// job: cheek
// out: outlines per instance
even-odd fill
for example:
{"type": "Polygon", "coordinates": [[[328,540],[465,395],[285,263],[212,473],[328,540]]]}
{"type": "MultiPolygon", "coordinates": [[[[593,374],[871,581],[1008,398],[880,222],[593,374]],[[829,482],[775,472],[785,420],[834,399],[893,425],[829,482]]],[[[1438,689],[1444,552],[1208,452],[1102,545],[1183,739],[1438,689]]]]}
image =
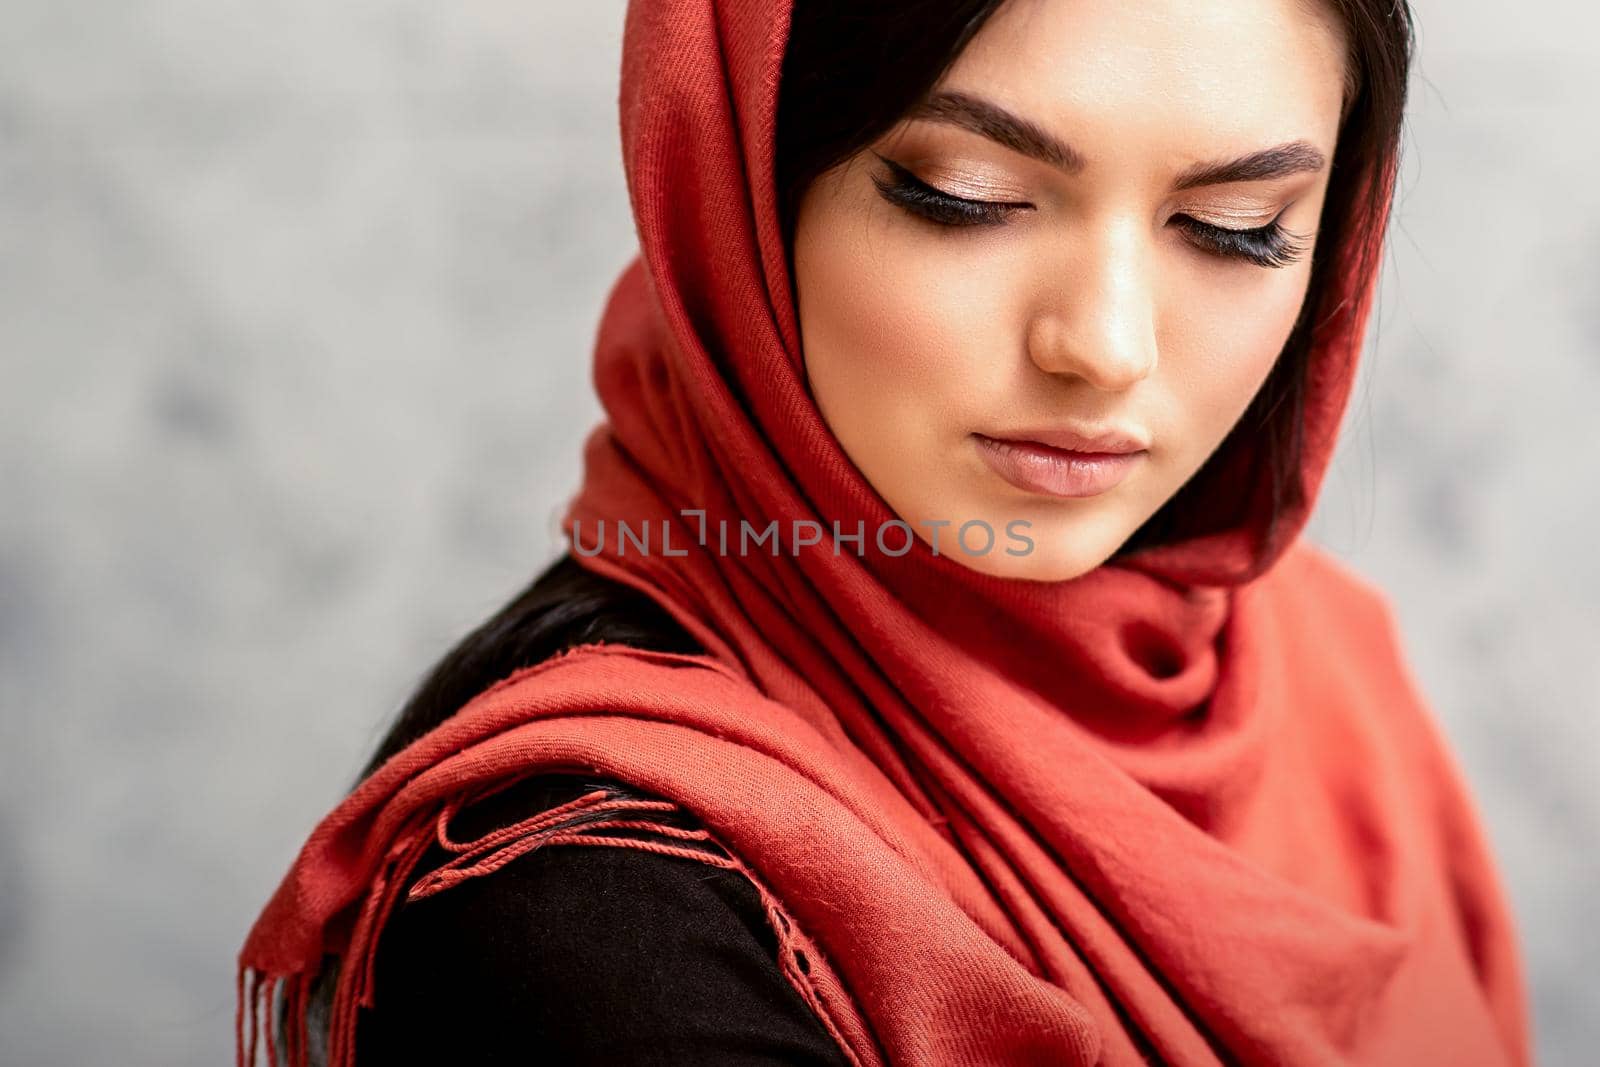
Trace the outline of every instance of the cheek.
{"type": "Polygon", "coordinates": [[[998,282],[973,269],[974,256],[954,242],[884,218],[868,204],[855,209],[818,212],[796,238],[796,272],[807,375],[820,408],[847,448],[868,448],[913,436],[926,440],[964,418],[964,400],[982,391],[980,381],[1001,366],[995,326],[998,282]]]}
{"type": "Polygon", "coordinates": [[[1203,459],[1228,433],[1264,383],[1291,332],[1304,295],[1308,277],[1304,269],[1297,267],[1293,276],[1252,279],[1247,291],[1219,293],[1216,287],[1184,299],[1185,313],[1176,325],[1170,345],[1174,391],[1189,427],[1182,437],[1187,453],[1203,459]]]}

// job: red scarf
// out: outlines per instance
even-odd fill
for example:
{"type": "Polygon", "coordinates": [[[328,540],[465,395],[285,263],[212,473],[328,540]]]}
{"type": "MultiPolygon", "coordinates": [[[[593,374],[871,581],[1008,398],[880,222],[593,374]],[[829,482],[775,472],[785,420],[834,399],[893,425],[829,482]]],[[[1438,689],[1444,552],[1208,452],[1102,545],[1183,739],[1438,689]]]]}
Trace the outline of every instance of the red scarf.
{"type": "MultiPolygon", "coordinates": [[[[581,768],[625,780],[690,810],[766,898],[788,976],[858,1065],[1070,1064],[1521,1065],[1529,1062],[1521,973],[1506,904],[1461,778],[1406,667],[1385,595],[1297,536],[1315,501],[1351,386],[1375,279],[1348,266],[1323,299],[1307,391],[1300,499],[1268,530],[1264,472],[1245,454],[1221,456],[1215,499],[1236,522],[1054,584],[987,577],[920,543],[899,558],[871,551],[872,532],[894,517],[840,450],[807,395],[773,187],[775,96],[787,30],[788,0],[633,0],[624,37],[621,130],[641,253],[613,289],[597,344],[595,378],[609,418],[587,441],[585,480],[565,519],[589,547],[606,520],[606,550],[580,563],[649,593],[710,650],[700,657],[590,644],[506,678],[382,767],[317,826],[240,953],[240,1057],[251,1056],[274,989],[286,996],[291,1027],[264,1036],[304,1058],[299,1015],[324,952],[339,956],[330,1067],[351,1062],[356,1005],[374,1003],[369,971],[376,935],[401,895],[409,867],[462,802],[531,772],[581,768]],[[718,550],[719,530],[775,520],[867,531],[869,549],[718,550]],[[616,520],[651,529],[651,552],[617,551],[616,520]]],[[[485,842],[413,894],[442,890],[537,829],[532,823],[485,842]]],[[[1383,221],[1369,219],[1338,254],[1346,265],[1383,240],[1383,221]]],[[[639,845],[601,835],[553,842],[639,845]]],[[[1393,172],[1365,177],[1392,190],[1393,172]]]]}

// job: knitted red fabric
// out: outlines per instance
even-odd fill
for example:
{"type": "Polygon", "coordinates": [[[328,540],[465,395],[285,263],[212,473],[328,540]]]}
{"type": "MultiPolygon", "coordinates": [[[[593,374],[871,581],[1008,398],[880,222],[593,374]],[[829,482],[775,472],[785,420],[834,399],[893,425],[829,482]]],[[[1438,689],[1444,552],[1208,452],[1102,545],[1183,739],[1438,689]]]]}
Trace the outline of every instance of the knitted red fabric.
{"type": "MultiPolygon", "coordinates": [[[[262,1010],[280,990],[292,1025],[263,1035],[304,1061],[300,1010],[325,952],[339,957],[330,1064],[350,1063],[356,1006],[374,999],[368,971],[376,933],[404,888],[400,877],[462,800],[532,772],[581,768],[632,782],[692,812],[766,897],[790,977],[857,1064],[1520,1065],[1530,1062],[1522,981],[1509,913],[1463,782],[1409,672],[1386,596],[1299,536],[1331,456],[1354,375],[1375,278],[1356,267],[1383,241],[1383,218],[1364,219],[1338,254],[1342,270],[1318,308],[1298,496],[1270,527],[1265,468],[1232,438],[1211,470],[1219,525],[1059,584],[988,577],[919,542],[900,557],[870,550],[874,530],[895,517],[840,450],[807,394],[774,190],[774,123],[789,0],[634,0],[627,13],[621,98],[624,153],[641,250],[608,301],[594,371],[608,419],[587,441],[585,479],[565,518],[580,547],[593,546],[600,521],[656,530],[649,553],[613,539],[581,564],[644,591],[671,611],[710,651],[695,657],[592,644],[511,675],[381,768],[319,824],[253,929],[240,957],[240,1061],[254,1060],[262,1010]],[[721,538],[777,521],[866,534],[870,551],[721,549],[721,538]]],[[[1393,171],[1364,177],[1391,191],[1393,171]]]]}

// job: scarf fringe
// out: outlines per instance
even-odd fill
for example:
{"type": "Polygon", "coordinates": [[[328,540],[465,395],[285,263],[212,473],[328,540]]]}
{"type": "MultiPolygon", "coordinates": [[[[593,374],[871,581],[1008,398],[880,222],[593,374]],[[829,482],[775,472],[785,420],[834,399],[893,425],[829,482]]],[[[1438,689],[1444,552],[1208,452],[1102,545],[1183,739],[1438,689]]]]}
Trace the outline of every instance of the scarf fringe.
{"type": "Polygon", "coordinates": [[[725,852],[704,828],[685,828],[650,819],[621,817],[633,813],[676,813],[682,809],[670,801],[610,799],[602,789],[462,844],[449,838],[448,821],[458,806],[441,811],[436,830],[437,841],[446,849],[458,853],[451,861],[419,878],[408,891],[407,902],[427,898],[471,878],[491,873],[530,851],[546,845],[579,843],[632,845],[645,850],[691,858],[726,867],[725,852]],[[670,839],[666,841],[607,837],[594,832],[609,829],[642,830],[670,839]],[[697,841],[718,850],[714,853],[677,842],[697,841]],[[580,811],[586,816],[580,826],[569,825],[570,817],[580,811]]]}
{"type": "MultiPolygon", "coordinates": [[[[416,821],[396,839],[364,898],[345,951],[332,957],[339,964],[327,1030],[326,1067],[354,1067],[358,1009],[374,1005],[373,972],[378,936],[397,903],[422,899],[498,869],[536,848],[555,844],[625,847],[691,859],[740,873],[755,885],[778,943],[780,969],[830,1033],[853,1067],[881,1067],[884,1061],[874,1039],[861,1027],[847,1022],[855,1017],[842,983],[814,943],[796,928],[765,884],[704,827],[681,827],[650,817],[683,812],[675,802],[611,798],[603,789],[462,843],[450,835],[450,820],[475,797],[452,797],[434,816],[416,821]],[[429,847],[436,843],[455,855],[450,861],[407,884],[408,876],[429,847]],[[612,830],[648,831],[654,838],[611,835],[612,830]]],[[[264,1048],[267,1067],[311,1067],[309,1008],[319,974],[316,968],[272,974],[240,961],[236,981],[236,1067],[256,1067],[264,1048]]]]}
{"type": "Polygon", "coordinates": [[[268,974],[242,963],[237,970],[237,1001],[235,1025],[236,1067],[256,1067],[263,1048],[270,1067],[309,1067],[309,1034],[306,1010],[316,977],[314,973],[268,974]]]}
{"type": "MultiPolygon", "coordinates": [[[[424,821],[414,823],[398,835],[368,890],[345,950],[336,954],[338,969],[327,1030],[327,1056],[323,1067],[354,1067],[357,1009],[373,1005],[372,974],[378,932],[384,925],[405,887],[405,875],[433,841],[424,821]]],[[[316,967],[277,973],[260,970],[241,960],[236,981],[236,1067],[257,1067],[259,1053],[264,1047],[267,1067],[311,1067],[308,1007],[318,973],[316,967]]]]}

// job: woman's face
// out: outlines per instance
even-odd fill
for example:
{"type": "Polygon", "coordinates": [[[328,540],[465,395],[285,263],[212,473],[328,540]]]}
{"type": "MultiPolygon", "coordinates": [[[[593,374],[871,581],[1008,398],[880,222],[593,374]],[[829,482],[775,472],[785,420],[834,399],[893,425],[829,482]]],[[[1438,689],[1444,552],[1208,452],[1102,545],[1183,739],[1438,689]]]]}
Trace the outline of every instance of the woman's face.
{"type": "MultiPolygon", "coordinates": [[[[819,409],[849,457],[892,509],[930,546],[982,572],[1040,580],[1070,579],[1103,563],[1204,464],[1244,412],[1287,340],[1303,301],[1340,115],[1346,44],[1338,17],[1302,0],[1012,0],[985,24],[920,109],[879,140],[812,184],[800,204],[793,256],[807,377],[819,409]],[[1106,445],[1050,435],[1120,431],[1137,451],[1118,460],[1078,460],[1047,445],[1094,450],[1106,445]]],[[[898,552],[905,535],[889,532],[883,542],[898,552]]]]}

